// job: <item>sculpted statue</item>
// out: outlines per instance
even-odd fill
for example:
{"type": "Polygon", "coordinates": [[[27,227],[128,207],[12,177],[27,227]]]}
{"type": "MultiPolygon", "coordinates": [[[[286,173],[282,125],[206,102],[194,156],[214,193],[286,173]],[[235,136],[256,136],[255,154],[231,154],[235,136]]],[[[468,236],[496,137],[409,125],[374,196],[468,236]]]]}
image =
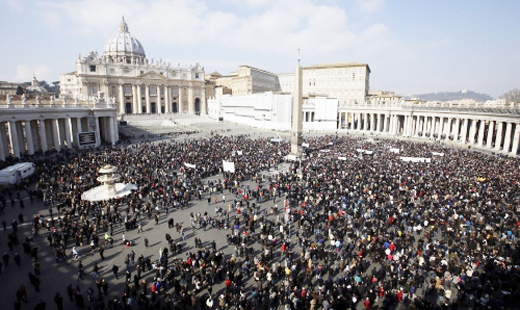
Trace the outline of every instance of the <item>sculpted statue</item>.
{"type": "Polygon", "coordinates": [[[37,95],[36,100],[37,100],[37,104],[40,105],[42,104],[40,95],[37,95]]]}
{"type": "Polygon", "coordinates": [[[54,106],[55,104],[54,98],[55,99],[53,95],[50,97],[50,102],[51,106],[54,106]]]}
{"type": "Polygon", "coordinates": [[[6,99],[7,104],[11,104],[11,95],[9,94],[7,94],[6,99]]]}
{"type": "Polygon", "coordinates": [[[25,104],[27,103],[27,98],[25,93],[23,93],[22,98],[22,103],[25,104]]]}

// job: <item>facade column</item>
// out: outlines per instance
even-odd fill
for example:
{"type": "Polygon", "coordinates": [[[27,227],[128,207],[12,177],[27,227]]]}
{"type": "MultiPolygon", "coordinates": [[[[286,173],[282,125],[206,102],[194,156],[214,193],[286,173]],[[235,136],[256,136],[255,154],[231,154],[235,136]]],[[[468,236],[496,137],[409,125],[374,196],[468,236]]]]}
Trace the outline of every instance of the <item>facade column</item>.
{"type": "Polygon", "coordinates": [[[9,121],[9,133],[10,143],[12,150],[13,156],[17,158],[20,158],[20,153],[19,140],[18,133],[16,129],[16,121],[9,121]]]}
{"type": "Polygon", "coordinates": [[[178,113],[182,113],[187,111],[185,109],[184,106],[184,92],[182,86],[179,86],[178,89],[178,113]]]}
{"type": "Polygon", "coordinates": [[[132,85],[132,112],[133,114],[137,114],[138,113],[138,109],[137,92],[137,87],[134,83],[134,85],[132,85]]]}
{"type": "Polygon", "coordinates": [[[122,84],[120,84],[119,87],[119,102],[120,100],[119,112],[123,114],[126,114],[125,103],[124,89],[124,85],[122,84]]]}
{"type": "Polygon", "coordinates": [[[143,85],[139,84],[137,86],[137,94],[138,108],[136,112],[137,114],[141,114],[143,113],[142,94],[142,86],[143,85]]]}
{"type": "Polygon", "coordinates": [[[495,150],[500,150],[501,146],[502,136],[503,126],[502,122],[498,121],[497,124],[497,133],[495,141],[495,150]]]}
{"type": "Polygon", "coordinates": [[[461,133],[461,138],[460,142],[464,144],[466,143],[467,134],[468,130],[468,123],[469,119],[465,118],[467,119],[463,119],[463,125],[461,133]]]}
{"type": "Polygon", "coordinates": [[[507,122],[506,130],[505,135],[503,151],[508,152],[509,152],[509,148],[511,144],[512,125],[512,123],[511,122],[507,122]]]}
{"type": "Polygon", "coordinates": [[[48,152],[47,137],[46,128],[44,119],[39,119],[41,120],[38,120],[39,133],[40,139],[40,144],[41,150],[44,154],[47,150],[48,152]]]}
{"type": "Polygon", "coordinates": [[[483,144],[485,129],[486,125],[484,120],[480,120],[480,124],[478,132],[478,146],[483,146],[483,144]]]}
{"type": "Polygon", "coordinates": [[[31,122],[30,120],[26,120],[25,122],[24,120],[25,128],[25,133],[26,137],[27,149],[29,155],[33,155],[34,153],[34,147],[32,133],[31,126],[31,122]]]}
{"type": "Polygon", "coordinates": [[[170,91],[170,87],[169,85],[165,85],[164,87],[165,97],[165,113],[171,113],[171,105],[170,98],[171,94],[170,91]]]}
{"type": "Polygon", "coordinates": [[[115,118],[111,117],[109,119],[109,134],[110,141],[109,142],[113,145],[115,145],[115,132],[114,119],[115,118]]]}
{"type": "Polygon", "coordinates": [[[66,118],[64,119],[65,129],[65,135],[67,146],[67,148],[71,149],[72,147],[72,129],[71,120],[70,118],[66,118]]]}
{"type": "Polygon", "coordinates": [[[201,115],[207,115],[207,100],[205,92],[206,92],[206,88],[204,87],[202,87],[201,92],[201,111],[201,115]]]}
{"type": "Polygon", "coordinates": [[[146,84],[145,94],[146,106],[146,113],[149,114],[151,113],[150,93],[150,85],[148,84],[146,84]]]}
{"type": "MultiPolygon", "coordinates": [[[[157,106],[157,112],[158,114],[162,113],[161,104],[161,86],[163,85],[156,85],[157,99],[156,108],[157,106]]],[[[166,112],[166,108],[165,106],[165,110],[166,112]]]]}
{"type": "Polygon", "coordinates": [[[375,117],[376,119],[375,113],[371,113],[370,116],[370,131],[374,132],[376,128],[376,122],[375,117]]]}
{"type": "Polygon", "coordinates": [[[52,129],[54,149],[59,152],[60,150],[61,152],[61,147],[59,142],[58,129],[59,123],[58,125],[59,120],[57,119],[51,119],[52,129]]]}
{"type": "Polygon", "coordinates": [[[194,91],[192,86],[190,85],[188,89],[188,110],[189,114],[194,114],[194,91]]]}
{"type": "Polygon", "coordinates": [[[380,132],[381,130],[381,122],[382,116],[381,118],[381,113],[377,113],[376,116],[377,114],[377,121],[376,132],[380,132]]]}
{"type": "Polygon", "coordinates": [[[516,156],[518,151],[520,136],[520,124],[515,124],[515,130],[513,140],[511,155],[516,156]]]}
{"type": "Polygon", "coordinates": [[[495,122],[491,120],[490,120],[488,128],[486,143],[487,141],[487,143],[486,147],[491,149],[493,140],[494,132],[494,126],[495,122]]]}

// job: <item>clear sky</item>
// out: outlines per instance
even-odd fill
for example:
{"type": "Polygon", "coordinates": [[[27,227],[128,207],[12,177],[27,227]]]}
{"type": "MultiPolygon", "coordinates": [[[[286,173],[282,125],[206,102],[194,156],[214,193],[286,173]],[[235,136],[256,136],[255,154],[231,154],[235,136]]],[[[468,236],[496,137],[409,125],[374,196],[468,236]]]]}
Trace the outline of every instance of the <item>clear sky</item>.
{"type": "Polygon", "coordinates": [[[0,0],[0,79],[15,82],[31,81],[33,73],[41,80],[57,81],[60,74],[74,71],[78,52],[85,56],[91,51],[102,53],[105,42],[117,31],[123,14],[131,33],[143,44],[148,58],[159,59],[184,66],[198,62],[205,67],[206,73],[217,71],[224,75],[236,70],[239,65],[246,64],[276,73],[292,71],[296,63],[297,49],[301,49],[302,65],[339,61],[355,61],[368,64],[372,71],[370,83],[373,90],[388,90],[403,95],[442,91],[456,91],[467,89],[497,97],[514,88],[520,88],[520,41],[518,37],[520,29],[520,0],[459,0],[453,1],[389,0],[73,0],[0,0]]]}

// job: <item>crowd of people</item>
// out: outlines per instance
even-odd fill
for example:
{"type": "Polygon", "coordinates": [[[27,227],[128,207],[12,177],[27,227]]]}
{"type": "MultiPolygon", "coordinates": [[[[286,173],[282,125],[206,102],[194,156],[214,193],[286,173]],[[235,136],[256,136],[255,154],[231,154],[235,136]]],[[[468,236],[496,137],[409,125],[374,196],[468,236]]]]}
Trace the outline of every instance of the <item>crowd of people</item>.
{"type": "MultiPolygon", "coordinates": [[[[125,258],[125,276],[120,278],[118,265],[112,267],[114,278],[124,284],[124,290],[107,298],[108,283],[101,279],[97,282],[98,295],[88,290],[86,303],[79,287],[67,286],[68,297],[81,309],[294,309],[394,309],[402,306],[411,309],[485,309],[494,307],[515,309],[520,290],[519,214],[518,161],[514,159],[423,143],[331,136],[306,139],[309,145],[302,160],[297,162],[284,162],[289,149],[289,144],[262,138],[212,135],[211,137],[107,147],[54,157],[38,163],[40,181],[36,183],[34,195],[42,199],[49,213],[35,215],[32,224],[33,239],[43,233],[54,250],[56,262],[68,260],[67,251],[86,248],[103,260],[103,251],[110,246],[133,246],[123,233],[135,229],[144,234],[142,227],[147,221],[168,222],[164,240],[160,244],[160,254],[151,258],[133,252],[125,258]],[[117,166],[124,182],[138,185],[138,190],[123,198],[101,202],[81,200],[81,193],[97,184],[98,169],[107,164],[117,166]],[[227,252],[212,239],[204,240],[186,232],[188,228],[194,231],[211,229],[227,235],[227,252]],[[175,220],[178,212],[190,212],[190,227],[175,220]],[[189,211],[193,205],[207,200],[209,207],[205,213],[189,211]],[[223,160],[234,163],[235,172],[223,171],[223,160]],[[402,161],[402,156],[431,159],[427,162],[402,161]],[[185,246],[192,239],[195,247],[185,246]]],[[[31,237],[24,240],[34,263],[38,261],[37,247],[31,247],[31,237]]],[[[84,273],[81,258],[77,258],[78,280],[82,280],[84,273]]],[[[54,300],[60,310],[64,301],[58,291],[54,300]]],[[[38,274],[29,274],[31,284],[39,283],[38,274]]],[[[17,292],[17,304],[21,304],[24,294],[17,292]]]]}

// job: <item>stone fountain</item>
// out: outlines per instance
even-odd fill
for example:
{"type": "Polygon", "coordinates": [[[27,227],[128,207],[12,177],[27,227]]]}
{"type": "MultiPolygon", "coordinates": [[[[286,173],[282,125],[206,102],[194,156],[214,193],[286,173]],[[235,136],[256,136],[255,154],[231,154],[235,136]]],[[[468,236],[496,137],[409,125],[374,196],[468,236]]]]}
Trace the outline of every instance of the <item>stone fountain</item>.
{"type": "Polygon", "coordinates": [[[117,172],[117,167],[110,165],[106,165],[99,169],[99,173],[102,175],[97,178],[98,182],[102,183],[102,185],[93,188],[87,191],[82,194],[82,199],[89,201],[99,201],[123,197],[130,194],[132,190],[138,189],[136,185],[132,184],[117,183],[121,176],[115,172],[117,172]]]}

